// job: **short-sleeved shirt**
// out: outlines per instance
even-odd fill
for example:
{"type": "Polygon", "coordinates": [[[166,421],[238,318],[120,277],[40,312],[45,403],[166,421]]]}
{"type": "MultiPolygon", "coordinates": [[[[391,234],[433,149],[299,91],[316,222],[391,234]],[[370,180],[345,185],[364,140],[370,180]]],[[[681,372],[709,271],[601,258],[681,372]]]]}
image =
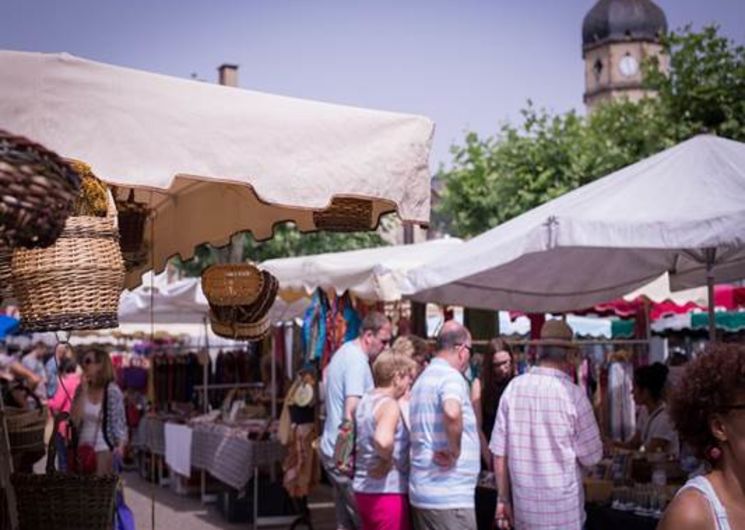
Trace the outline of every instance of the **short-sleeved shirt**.
{"type": "Polygon", "coordinates": [[[413,506],[423,509],[470,509],[474,507],[474,494],[480,467],[480,455],[478,431],[467,382],[462,374],[445,361],[435,358],[417,380],[412,390],[410,405],[411,439],[411,464],[409,482],[410,501],[413,506]],[[460,403],[463,417],[463,432],[461,440],[461,452],[458,460],[453,468],[443,469],[433,462],[434,453],[449,448],[445,430],[443,402],[449,398],[460,403]]]}
{"type": "Polygon", "coordinates": [[[662,439],[668,441],[668,452],[677,458],[679,451],[679,438],[665,405],[663,405],[647,416],[647,417],[640,425],[639,433],[641,433],[643,446],[648,447],[652,439],[662,439]]]}
{"type": "Polygon", "coordinates": [[[344,344],[334,353],[326,371],[326,399],[325,404],[326,416],[321,443],[321,451],[327,458],[332,458],[339,429],[343,419],[345,398],[350,397],[361,397],[368,391],[374,387],[368,356],[363,352],[357,340],[353,340],[344,344]]]}
{"type": "Polygon", "coordinates": [[[602,445],[597,424],[587,396],[565,373],[551,368],[535,367],[527,374],[514,378],[502,395],[489,448],[495,456],[506,456],[511,488],[516,530],[581,530],[585,520],[583,487],[581,466],[590,467],[602,458],[602,445]]]}

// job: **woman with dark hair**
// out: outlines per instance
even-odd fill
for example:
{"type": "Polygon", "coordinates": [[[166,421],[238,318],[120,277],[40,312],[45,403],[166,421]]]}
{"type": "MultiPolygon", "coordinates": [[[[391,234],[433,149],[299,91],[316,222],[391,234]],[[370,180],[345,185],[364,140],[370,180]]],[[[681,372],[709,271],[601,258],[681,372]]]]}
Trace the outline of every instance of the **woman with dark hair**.
{"type": "Polygon", "coordinates": [[[633,438],[630,441],[614,444],[618,447],[636,450],[643,446],[647,453],[658,452],[665,452],[677,456],[679,452],[679,440],[666,406],[665,399],[665,393],[667,382],[668,368],[659,362],[654,364],[637,368],[634,373],[634,384],[633,393],[635,401],[638,406],[644,406],[648,414],[645,420],[641,421],[633,438]]]}
{"type": "Polygon", "coordinates": [[[664,530],[742,530],[745,526],[745,346],[738,344],[715,344],[705,353],[690,363],[680,384],[675,390],[670,401],[671,414],[682,440],[696,451],[697,455],[709,462],[710,472],[692,479],[683,487],[668,508],[658,528],[664,530]]]}
{"type": "Polygon", "coordinates": [[[96,348],[86,351],[82,357],[83,376],[74,398],[71,415],[72,421],[78,432],[78,446],[83,445],[91,446],[95,453],[96,475],[110,474],[113,470],[113,456],[122,458],[127,439],[127,429],[123,395],[114,380],[114,369],[108,353],[103,350],[96,348]]]}
{"type": "MultiPolygon", "coordinates": [[[[489,348],[484,356],[479,378],[475,379],[471,390],[473,406],[479,431],[482,466],[482,470],[493,471],[493,461],[488,446],[494,426],[501,396],[514,375],[514,367],[512,350],[508,343],[502,338],[495,338],[490,341],[489,348]]],[[[477,525],[480,530],[491,530],[493,523],[497,498],[496,491],[477,488],[476,495],[476,501],[477,525]]]]}

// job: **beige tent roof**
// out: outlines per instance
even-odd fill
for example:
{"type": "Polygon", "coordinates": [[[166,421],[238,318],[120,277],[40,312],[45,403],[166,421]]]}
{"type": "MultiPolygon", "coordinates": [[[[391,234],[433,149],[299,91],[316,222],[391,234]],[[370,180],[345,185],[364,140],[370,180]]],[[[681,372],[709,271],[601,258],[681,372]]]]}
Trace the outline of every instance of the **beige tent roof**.
{"type": "MultiPolygon", "coordinates": [[[[314,102],[193,81],[99,63],[68,55],[0,51],[0,128],[29,137],[64,156],[86,161],[100,178],[122,187],[119,192],[123,197],[129,188],[136,188],[136,200],[149,203],[155,212],[153,249],[156,269],[161,270],[170,256],[191,257],[195,246],[204,242],[224,245],[233,233],[250,229],[259,238],[270,238],[274,224],[292,220],[303,230],[317,230],[321,221],[318,215],[337,198],[359,198],[365,227],[376,227],[381,214],[396,211],[405,222],[425,223],[429,222],[430,178],[428,159],[434,125],[428,118],[314,102]]],[[[128,277],[128,286],[138,283],[140,271],[128,277]]]]}

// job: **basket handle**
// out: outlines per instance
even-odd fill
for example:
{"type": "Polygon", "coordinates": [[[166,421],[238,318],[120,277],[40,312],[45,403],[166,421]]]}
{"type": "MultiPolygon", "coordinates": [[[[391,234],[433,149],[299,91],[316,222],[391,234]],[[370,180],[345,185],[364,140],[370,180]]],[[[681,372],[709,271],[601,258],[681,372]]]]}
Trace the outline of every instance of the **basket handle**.
{"type": "Polygon", "coordinates": [[[118,213],[116,205],[111,189],[107,187],[106,194],[107,206],[107,210],[106,217],[112,218],[114,223],[114,227],[118,230],[118,213]]]}

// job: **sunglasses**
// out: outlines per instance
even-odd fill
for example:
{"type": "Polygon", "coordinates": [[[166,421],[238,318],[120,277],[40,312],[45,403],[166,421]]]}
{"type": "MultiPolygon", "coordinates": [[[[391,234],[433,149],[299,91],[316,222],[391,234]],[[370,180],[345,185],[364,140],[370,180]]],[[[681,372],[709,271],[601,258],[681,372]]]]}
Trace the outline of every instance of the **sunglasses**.
{"type": "Polygon", "coordinates": [[[470,355],[473,351],[473,347],[474,346],[463,343],[459,344],[457,344],[457,346],[466,348],[470,355]]]}
{"type": "Polygon", "coordinates": [[[99,361],[94,358],[88,357],[83,360],[83,365],[86,366],[92,364],[100,364],[100,361],[99,361]]]}

